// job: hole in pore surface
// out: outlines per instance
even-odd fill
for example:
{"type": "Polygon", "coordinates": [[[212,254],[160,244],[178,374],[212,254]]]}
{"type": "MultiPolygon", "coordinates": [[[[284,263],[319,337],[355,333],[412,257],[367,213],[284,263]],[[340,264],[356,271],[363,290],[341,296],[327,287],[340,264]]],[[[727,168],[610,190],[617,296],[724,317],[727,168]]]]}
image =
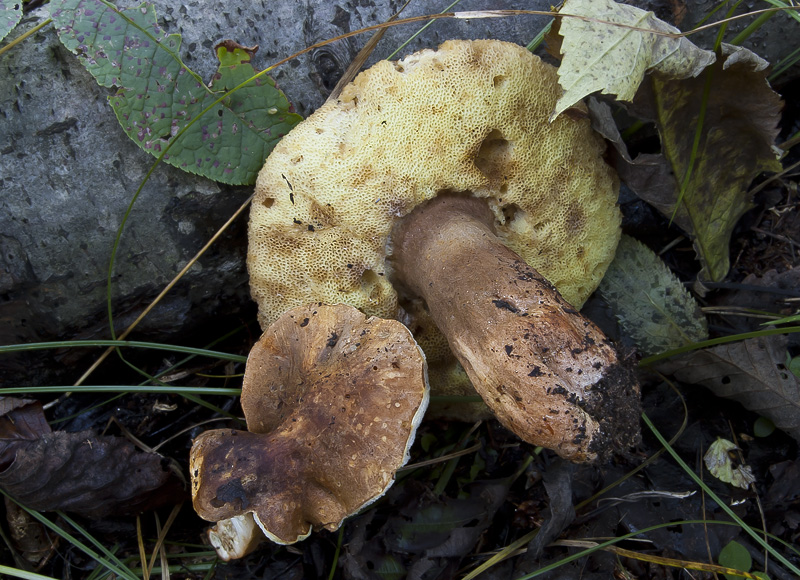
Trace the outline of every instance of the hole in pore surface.
{"type": "Polygon", "coordinates": [[[373,286],[378,284],[380,278],[374,271],[370,269],[365,269],[361,275],[361,282],[362,286],[373,286]]]}
{"type": "Polygon", "coordinates": [[[507,224],[514,221],[518,214],[522,210],[515,204],[510,204],[503,207],[502,210],[502,215],[503,213],[505,223],[507,224]]]}
{"type": "Polygon", "coordinates": [[[503,87],[506,83],[508,78],[504,75],[497,75],[493,77],[493,84],[495,88],[495,89],[499,89],[503,87]]]}
{"type": "Polygon", "coordinates": [[[512,142],[508,141],[498,129],[492,129],[481,144],[474,161],[478,169],[488,178],[490,187],[494,189],[499,189],[505,185],[514,172],[512,156],[513,146],[512,142]]]}
{"type": "Polygon", "coordinates": [[[265,199],[261,201],[261,203],[264,207],[268,209],[271,208],[275,201],[275,199],[273,198],[265,198],[265,199]]]}

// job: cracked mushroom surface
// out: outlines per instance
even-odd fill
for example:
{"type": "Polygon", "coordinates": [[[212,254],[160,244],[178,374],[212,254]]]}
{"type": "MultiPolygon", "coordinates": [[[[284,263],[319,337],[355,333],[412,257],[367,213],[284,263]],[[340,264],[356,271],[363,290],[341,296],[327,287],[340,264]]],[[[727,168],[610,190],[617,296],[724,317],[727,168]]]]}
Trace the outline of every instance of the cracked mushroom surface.
{"type": "Polygon", "coordinates": [[[407,462],[410,448],[429,399],[424,355],[406,328],[397,321],[368,317],[348,305],[318,305],[293,308],[267,329],[249,355],[242,392],[242,404],[249,431],[227,429],[206,431],[194,440],[190,458],[193,503],[198,515],[210,521],[233,521],[212,531],[211,540],[226,544],[217,553],[240,557],[253,543],[248,513],[268,539],[281,544],[290,544],[306,538],[314,529],[336,530],[344,519],[383,495],[393,482],[396,470],[407,462]],[[248,535],[243,539],[231,538],[230,533],[248,535]]]}
{"type": "MultiPolygon", "coordinates": [[[[590,460],[634,441],[638,432],[638,389],[618,367],[616,355],[597,329],[576,312],[600,281],[613,257],[620,234],[616,174],[603,162],[604,142],[592,131],[585,106],[579,105],[549,122],[560,92],[556,70],[520,46],[498,40],[448,41],[436,50],[423,50],[397,62],[382,61],[360,74],[341,94],[292,130],[271,153],[258,177],[249,226],[248,270],[262,328],[291,306],[315,301],[350,304],[371,315],[402,320],[414,333],[432,365],[445,364],[454,352],[476,389],[501,421],[526,441],[554,448],[562,456],[578,461],[590,460]],[[557,315],[537,328],[531,323],[542,316],[525,316],[526,330],[511,325],[504,334],[496,332],[512,312],[495,304],[515,304],[510,287],[495,287],[493,296],[469,285],[488,278],[512,281],[515,274],[457,275],[466,293],[482,292],[484,304],[470,313],[456,302],[440,308],[408,274],[429,276],[419,268],[438,270],[438,284],[445,285],[448,272],[435,255],[428,264],[398,247],[397,228],[429,210],[439,198],[476,200],[481,221],[492,239],[512,253],[542,288],[557,315]],[[509,363],[536,335],[535,357],[522,363],[527,381],[509,389],[503,373],[520,374],[520,366],[503,371],[483,367],[509,363]],[[458,327],[475,332],[476,348],[456,348],[463,337],[443,317],[470,318],[479,317],[458,327]],[[595,413],[609,410],[620,397],[633,406],[617,427],[595,413]],[[489,362],[488,347],[503,354],[508,345],[517,353],[489,362]],[[466,351],[482,356],[465,361],[466,351]],[[607,374],[614,375],[611,386],[602,380],[607,374]],[[569,422],[552,419],[570,413],[569,422]],[[547,435],[555,427],[566,432],[547,435]]],[[[442,224],[430,220],[402,231],[439,230],[442,224]]],[[[484,250],[461,244],[464,259],[484,250]]],[[[471,260],[475,273],[484,267],[471,260]]],[[[532,313],[533,304],[517,310],[532,313]]]]}

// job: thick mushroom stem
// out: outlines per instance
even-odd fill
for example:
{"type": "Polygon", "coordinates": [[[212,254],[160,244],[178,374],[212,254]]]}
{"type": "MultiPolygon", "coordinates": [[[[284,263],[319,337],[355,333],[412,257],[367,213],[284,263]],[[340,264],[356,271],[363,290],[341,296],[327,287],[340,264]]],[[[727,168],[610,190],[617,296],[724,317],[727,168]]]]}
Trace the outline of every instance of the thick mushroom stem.
{"type": "Polygon", "coordinates": [[[493,231],[494,218],[485,201],[471,196],[441,196],[409,213],[393,233],[393,262],[396,280],[423,300],[476,389],[501,422],[527,442],[553,449],[563,457],[576,462],[591,461],[634,443],[638,438],[638,387],[631,372],[618,363],[617,355],[601,331],[566,302],[549,282],[503,244],[493,231]]]}

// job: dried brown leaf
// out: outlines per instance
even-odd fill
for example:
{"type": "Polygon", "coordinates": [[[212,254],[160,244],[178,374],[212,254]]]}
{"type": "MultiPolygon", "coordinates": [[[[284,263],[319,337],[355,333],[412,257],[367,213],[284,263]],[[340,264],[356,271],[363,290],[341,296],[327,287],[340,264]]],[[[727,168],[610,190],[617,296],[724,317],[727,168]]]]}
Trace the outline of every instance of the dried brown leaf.
{"type": "Polygon", "coordinates": [[[89,431],[70,433],[50,430],[39,403],[35,401],[1,399],[0,408],[10,411],[0,418],[0,487],[25,506],[40,511],[65,510],[96,518],[112,515],[133,514],[162,505],[181,502],[184,496],[182,477],[167,459],[158,454],[139,452],[126,438],[96,435],[89,431]]]}
{"type": "Polygon", "coordinates": [[[7,497],[5,499],[6,520],[11,541],[14,548],[25,561],[38,567],[51,556],[55,548],[57,537],[51,537],[50,533],[42,523],[36,520],[26,511],[7,497]]]}
{"type": "Polygon", "coordinates": [[[0,397],[0,470],[7,468],[14,460],[17,449],[21,442],[27,442],[34,441],[44,434],[52,432],[44,416],[41,404],[35,400],[6,397],[0,397]]]}
{"type": "Polygon", "coordinates": [[[771,419],[775,425],[800,442],[800,381],[785,367],[786,347],[787,340],[784,334],[750,339],[740,342],[712,347],[668,360],[658,366],[660,371],[673,376],[683,382],[703,385],[719,396],[740,402],[745,408],[771,419]]]}

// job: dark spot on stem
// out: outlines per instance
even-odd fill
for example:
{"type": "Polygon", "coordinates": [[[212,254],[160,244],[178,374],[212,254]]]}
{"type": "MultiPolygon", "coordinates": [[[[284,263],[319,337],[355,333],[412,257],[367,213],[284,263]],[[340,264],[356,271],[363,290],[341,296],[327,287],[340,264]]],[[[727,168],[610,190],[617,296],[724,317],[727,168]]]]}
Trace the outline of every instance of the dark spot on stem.
{"type": "Polygon", "coordinates": [[[498,308],[507,310],[513,313],[518,313],[520,310],[508,302],[503,300],[497,300],[492,300],[492,303],[498,308]]]}

